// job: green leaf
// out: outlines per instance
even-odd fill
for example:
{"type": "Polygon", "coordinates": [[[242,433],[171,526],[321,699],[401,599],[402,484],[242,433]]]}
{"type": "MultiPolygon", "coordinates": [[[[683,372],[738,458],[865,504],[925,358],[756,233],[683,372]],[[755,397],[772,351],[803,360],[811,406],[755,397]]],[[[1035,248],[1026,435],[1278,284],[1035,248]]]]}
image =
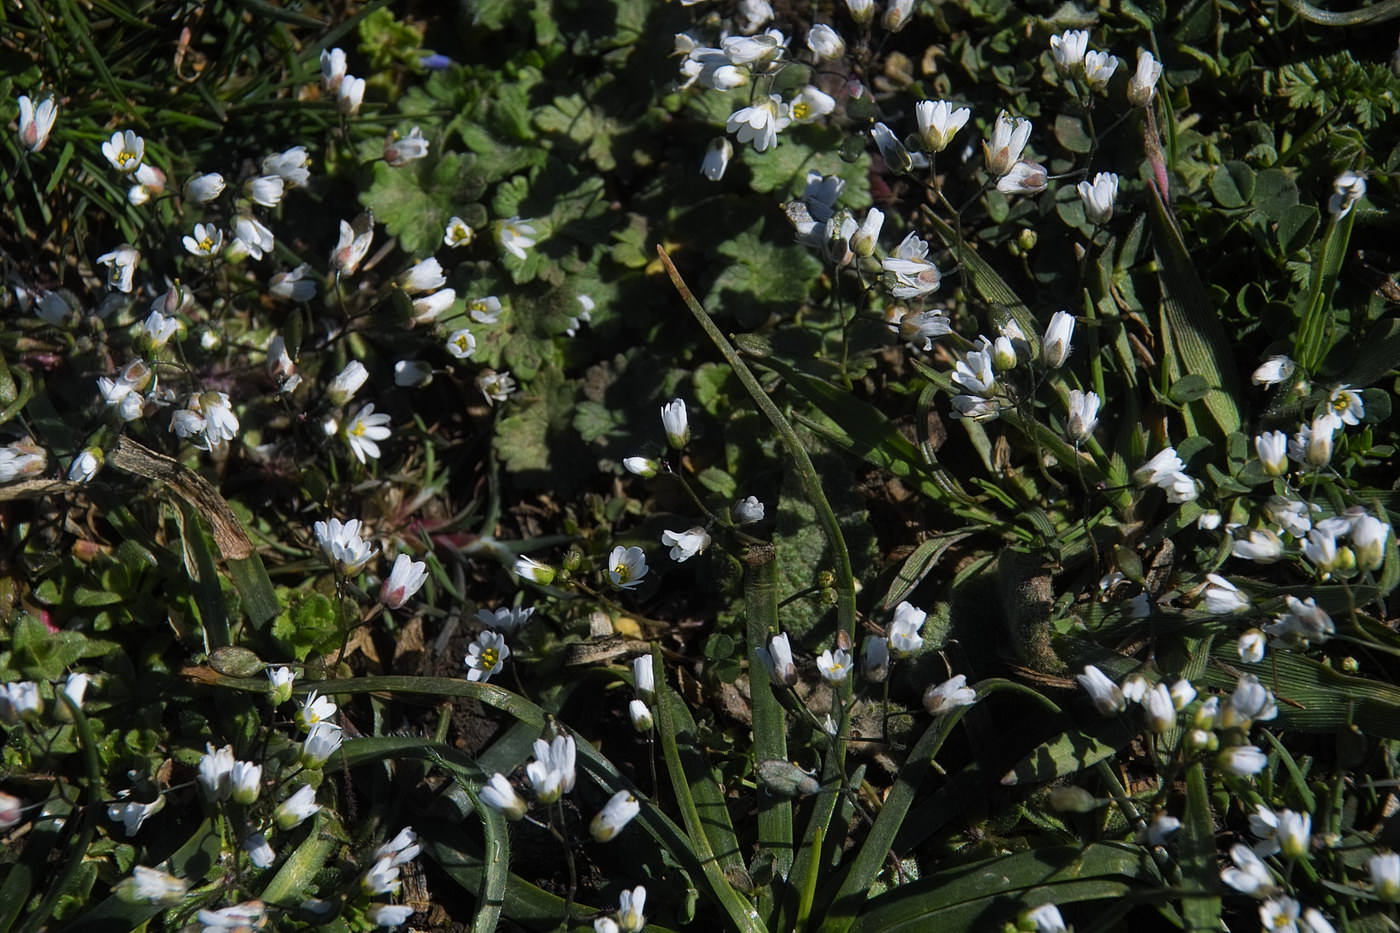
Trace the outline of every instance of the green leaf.
{"type": "Polygon", "coordinates": [[[573,404],[578,387],[576,382],[568,379],[556,368],[544,370],[530,385],[529,389],[509,403],[511,413],[499,422],[493,446],[505,466],[528,484],[557,486],[570,472],[562,469],[562,465],[581,452],[570,445],[578,439],[572,430],[573,404]]]}
{"type": "Polygon", "coordinates": [[[1286,255],[1302,250],[1311,242],[1319,224],[1319,211],[1312,205],[1295,204],[1286,208],[1279,219],[1274,235],[1282,253],[1286,255]]]}
{"type": "Polygon", "coordinates": [[[377,220],[383,223],[390,234],[398,237],[405,252],[416,258],[428,257],[440,246],[447,221],[479,197],[486,183],[475,169],[475,155],[446,152],[439,159],[426,158],[396,168],[381,161],[372,165],[373,181],[361,197],[361,203],[373,211],[377,220]]]}
{"type": "Polygon", "coordinates": [[[584,100],[580,93],[565,97],[556,97],[551,104],[537,110],[534,116],[534,124],[548,136],[561,136],[579,145],[600,171],[612,171],[617,163],[612,151],[614,137],[619,131],[618,122],[584,100]]]}
{"type": "Polygon", "coordinates": [[[1255,188],[1255,172],[1245,162],[1232,161],[1216,167],[1211,177],[1211,192],[1220,206],[1231,209],[1242,207],[1251,201],[1255,188]]]}
{"type": "Polygon", "coordinates": [[[1196,762],[1188,768],[1186,776],[1186,801],[1181,830],[1177,838],[1176,848],[1186,892],[1181,901],[1181,910],[1191,931],[1219,930],[1221,905],[1218,894],[1219,878],[1216,860],[1216,836],[1203,764],[1196,762]]]}
{"type": "Polygon", "coordinates": [[[778,244],[763,236],[761,223],[758,230],[741,233],[720,243],[716,253],[724,259],[723,268],[711,287],[705,302],[711,312],[735,316],[742,327],[755,327],[767,320],[772,312],[780,308],[791,308],[805,299],[812,284],[822,271],[821,263],[806,249],[792,243],[789,238],[778,244]]]}
{"type": "Polygon", "coordinates": [[[1169,399],[1178,404],[1184,404],[1201,399],[1210,391],[1211,387],[1205,378],[1195,373],[1189,373],[1177,379],[1168,390],[1169,399]]]}
{"type": "Polygon", "coordinates": [[[783,199],[800,196],[804,192],[808,172],[839,176],[846,184],[837,205],[856,212],[870,205],[868,155],[853,161],[842,160],[839,149],[846,134],[833,128],[808,125],[783,134],[777,147],[761,153],[748,146],[741,146],[741,159],[753,172],[751,184],[754,191],[783,199]]]}
{"type": "Polygon", "coordinates": [[[1138,733],[1137,725],[1129,716],[1122,715],[1111,718],[1101,718],[1086,725],[1067,729],[1054,738],[1038,746],[1000,779],[1003,785],[1022,785],[1034,783],[1043,783],[1073,774],[1110,757],[1130,743],[1138,733]]]}

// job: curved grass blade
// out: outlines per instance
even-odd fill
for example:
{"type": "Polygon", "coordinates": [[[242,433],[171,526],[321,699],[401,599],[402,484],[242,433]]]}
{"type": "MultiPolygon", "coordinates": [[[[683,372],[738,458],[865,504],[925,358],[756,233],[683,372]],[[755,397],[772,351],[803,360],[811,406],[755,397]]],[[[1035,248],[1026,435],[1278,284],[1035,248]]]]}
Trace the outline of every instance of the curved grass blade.
{"type": "Polygon", "coordinates": [[[1219,877],[1215,859],[1215,830],[1211,813],[1208,787],[1203,765],[1197,761],[1186,772],[1186,803],[1181,830],[1176,843],[1176,851],[1185,893],[1181,902],[1181,910],[1189,931],[1219,930],[1221,901],[1218,895],[1219,877]]]}
{"type": "Polygon", "coordinates": [[[307,836],[286,861],[261,893],[261,898],[268,903],[296,903],[311,884],[338,843],[334,837],[320,833],[324,817],[318,813],[307,836]]]}
{"type": "MultiPolygon", "coordinates": [[[[745,571],[744,585],[753,730],[753,756],[755,762],[787,759],[786,724],[783,709],[774,693],[770,679],[762,674],[764,665],[758,652],[777,631],[778,596],[776,582],[776,553],[770,544],[751,546],[744,557],[745,571]]],[[[771,888],[773,902],[764,913],[770,926],[786,896],[786,884],[793,861],[793,816],[791,799],[765,792],[760,785],[757,809],[759,858],[771,858],[775,883],[771,888]]]]}

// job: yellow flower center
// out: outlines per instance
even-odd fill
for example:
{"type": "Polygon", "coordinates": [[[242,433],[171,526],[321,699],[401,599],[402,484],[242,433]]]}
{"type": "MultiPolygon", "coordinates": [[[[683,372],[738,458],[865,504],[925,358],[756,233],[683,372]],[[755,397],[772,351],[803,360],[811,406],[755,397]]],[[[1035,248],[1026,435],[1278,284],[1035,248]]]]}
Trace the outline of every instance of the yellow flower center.
{"type": "Polygon", "coordinates": [[[213,246],[213,242],[212,238],[207,236],[199,241],[198,245],[201,250],[206,252],[212,250],[213,246]]]}
{"type": "Polygon", "coordinates": [[[1332,403],[1333,409],[1339,412],[1346,411],[1350,406],[1351,402],[1349,394],[1342,393],[1332,403]]]}
{"type": "Polygon", "coordinates": [[[807,102],[803,101],[794,104],[791,109],[792,117],[797,120],[804,120],[812,113],[812,108],[807,102]]]}
{"type": "Polygon", "coordinates": [[[484,648],[480,654],[480,658],[483,668],[488,669],[494,668],[498,664],[499,658],[497,650],[493,648],[484,648]]]}
{"type": "Polygon", "coordinates": [[[619,564],[613,568],[613,573],[617,578],[617,583],[622,584],[627,583],[631,576],[631,571],[629,566],[625,564],[619,564]]]}
{"type": "Polygon", "coordinates": [[[366,432],[366,427],[362,422],[358,422],[350,429],[350,434],[357,436],[363,436],[366,432]]]}
{"type": "Polygon", "coordinates": [[[119,163],[124,166],[132,159],[134,158],[134,154],[124,151],[123,151],[118,154],[117,158],[119,163]]]}
{"type": "Polygon", "coordinates": [[[465,337],[460,337],[455,341],[455,345],[462,351],[465,352],[468,348],[467,343],[465,337]]]}

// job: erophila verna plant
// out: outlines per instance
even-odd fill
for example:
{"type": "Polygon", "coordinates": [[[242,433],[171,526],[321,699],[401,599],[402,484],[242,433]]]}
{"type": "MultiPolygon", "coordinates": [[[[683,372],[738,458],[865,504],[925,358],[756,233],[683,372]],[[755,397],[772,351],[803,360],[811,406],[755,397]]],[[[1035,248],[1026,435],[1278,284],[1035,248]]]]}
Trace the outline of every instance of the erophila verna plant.
{"type": "Polygon", "coordinates": [[[6,62],[0,354],[0,730],[0,930],[645,930],[834,931],[1384,930],[1400,927],[1400,694],[1394,395],[1400,370],[1394,219],[1400,99],[1388,0],[1341,13],[1297,0],[1010,4],[999,0],[472,0],[450,5],[324,0],[109,4],[61,1],[0,10],[6,62]]]}

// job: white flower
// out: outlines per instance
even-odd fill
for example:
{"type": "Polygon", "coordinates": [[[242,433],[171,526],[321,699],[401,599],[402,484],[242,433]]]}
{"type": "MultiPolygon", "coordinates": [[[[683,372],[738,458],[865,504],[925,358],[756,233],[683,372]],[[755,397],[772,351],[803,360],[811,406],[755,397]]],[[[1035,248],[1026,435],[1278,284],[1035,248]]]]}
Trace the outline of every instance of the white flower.
{"type": "Polygon", "coordinates": [[[1163,479],[1184,469],[1184,464],[1177,455],[1175,449],[1171,447],[1166,447],[1133,473],[1133,480],[1141,486],[1154,485],[1160,485],[1163,479]]]}
{"type": "Polygon", "coordinates": [[[1089,695],[1099,713],[1104,716],[1114,716],[1124,711],[1127,707],[1127,701],[1122,690],[1098,668],[1093,665],[1086,665],[1083,674],[1077,675],[1076,679],[1089,695]]]}
{"type": "Polygon", "coordinates": [[[1205,609],[1215,615],[1227,615],[1243,611],[1249,608],[1250,602],[1247,596],[1225,578],[1213,573],[1207,574],[1208,584],[1203,593],[1205,609]]]}
{"type": "Polygon", "coordinates": [[[872,207],[868,211],[862,223],[856,232],[850,239],[850,246],[853,252],[862,257],[870,257],[874,253],[885,216],[883,212],[877,208],[872,207]]]}
{"type": "Polygon", "coordinates": [[[239,215],[234,220],[235,245],[241,245],[242,249],[255,259],[260,259],[266,254],[271,252],[275,243],[274,235],[266,226],[251,216],[239,215]]]}
{"type": "Polygon", "coordinates": [[[269,285],[269,294],[285,300],[306,301],[314,297],[316,293],[316,284],[307,277],[311,270],[309,264],[301,264],[293,270],[272,275],[269,285]]]}
{"type": "Polygon", "coordinates": [[[740,0],[737,11],[741,27],[744,32],[753,32],[760,28],[766,23],[774,18],[774,11],[768,0],[740,0]]]}
{"type": "Polygon", "coordinates": [[[320,56],[323,88],[329,92],[336,92],[347,72],[347,58],[345,52],[339,48],[323,49],[320,56]]]}
{"type": "Polygon", "coordinates": [[[1060,35],[1052,36],[1049,41],[1051,52],[1058,70],[1065,75],[1071,75],[1083,69],[1084,57],[1088,47],[1089,33],[1084,30],[1070,30],[1060,35]]]}
{"type": "Polygon", "coordinates": [[[929,245],[914,233],[910,232],[889,257],[882,261],[882,268],[895,277],[891,293],[900,299],[917,297],[937,291],[941,283],[941,273],[933,263],[927,259],[929,245]]]}
{"type": "Polygon", "coordinates": [[[519,576],[543,586],[549,585],[553,580],[557,571],[552,567],[527,556],[520,556],[514,564],[514,572],[519,576]]]}
{"type": "Polygon", "coordinates": [[[1054,904],[1046,904],[1029,911],[1024,915],[1025,919],[1034,925],[1035,933],[1067,933],[1067,928],[1060,912],[1054,904]]]}
{"type": "Polygon", "coordinates": [[[404,827],[390,840],[377,847],[372,856],[373,860],[388,858],[393,866],[401,866],[411,861],[421,853],[422,847],[417,841],[417,835],[411,827],[404,827]]]}
{"type": "Polygon", "coordinates": [[[366,914],[368,919],[380,927],[388,928],[403,925],[416,910],[412,905],[394,905],[382,904],[371,907],[366,914]]]}
{"type": "Polygon", "coordinates": [[[227,800],[231,789],[232,774],[236,762],[231,744],[216,750],[208,743],[206,754],[201,758],[197,770],[198,781],[211,801],[227,800]]]}
{"type": "Polygon", "coordinates": [[[445,226],[444,237],[444,246],[453,247],[469,245],[475,239],[475,230],[459,217],[453,216],[445,226]]]}
{"type": "Polygon", "coordinates": [[[282,199],[284,192],[285,181],[280,175],[273,174],[249,178],[244,185],[244,194],[255,203],[265,207],[276,207],[282,199]]]}
{"type": "Polygon", "coordinates": [[[1241,661],[1245,663],[1260,663],[1265,655],[1265,640],[1264,633],[1254,627],[1245,632],[1238,638],[1237,651],[1241,661]]]}
{"type": "Polygon", "coordinates": [[[255,831],[243,838],[242,847],[248,854],[251,863],[256,869],[268,868],[275,860],[275,852],[263,833],[255,831]]]}
{"type": "Polygon", "coordinates": [[[1335,625],[1326,611],[1317,606],[1315,599],[1300,600],[1289,595],[1286,599],[1287,612],[1277,618],[1275,622],[1267,626],[1265,630],[1279,642],[1290,647],[1306,647],[1309,643],[1322,644],[1335,634],[1335,625]]]}
{"type": "Polygon", "coordinates": [[[124,174],[134,173],[141,166],[144,156],[144,140],[132,130],[116,131],[108,141],[103,143],[101,148],[104,155],[116,170],[124,174]]]}
{"type": "Polygon", "coordinates": [[[1250,528],[1244,537],[1236,539],[1232,545],[1232,555],[1261,563],[1272,563],[1281,558],[1285,552],[1282,540],[1272,531],[1264,528],[1250,528]]]}
{"type": "Polygon", "coordinates": [[[1336,933],[1335,927],[1317,910],[1311,907],[1305,909],[1299,922],[1300,933],[1336,933]]]}
{"type": "Polygon", "coordinates": [[[139,206],[146,203],[152,198],[164,192],[166,184],[166,177],[164,172],[150,165],[142,164],[132,176],[135,184],[128,189],[128,202],[135,206],[139,206]]]}
{"type": "Polygon", "coordinates": [[[353,275],[358,269],[368,251],[373,239],[373,222],[371,216],[362,231],[356,232],[363,218],[369,215],[362,215],[354,225],[343,220],[340,223],[340,233],[338,242],[330,258],[330,265],[338,274],[353,275]]]}
{"type": "Polygon", "coordinates": [[[640,804],[636,797],[628,791],[623,790],[616,793],[590,823],[590,832],[594,839],[600,843],[610,841],[640,812],[640,804]]]}
{"type": "Polygon", "coordinates": [[[1155,684],[1141,673],[1135,672],[1128,675],[1122,683],[1120,688],[1125,701],[1131,703],[1142,703],[1155,684]]]}
{"type": "Polygon", "coordinates": [[[389,576],[382,584],[379,598],[381,603],[389,609],[398,609],[421,588],[428,577],[427,564],[421,561],[414,561],[408,554],[399,554],[396,558],[389,576]]]}
{"type": "Polygon", "coordinates": [[[1294,859],[1306,857],[1309,852],[1311,840],[1311,816],[1306,813],[1301,813],[1286,809],[1279,813],[1279,822],[1278,837],[1281,853],[1285,858],[1294,859]]]}
{"type": "Polygon", "coordinates": [[[834,652],[829,649],[824,651],[818,657],[816,663],[821,675],[827,682],[835,684],[843,682],[848,678],[852,664],[852,658],[846,650],[839,648],[834,652]]]}
{"type": "Polygon", "coordinates": [[[1277,708],[1272,694],[1253,674],[1245,674],[1239,678],[1235,690],[1221,709],[1219,717],[1219,727],[1228,729],[1237,727],[1247,729],[1256,721],[1268,721],[1277,717],[1277,708]]]}
{"type": "Polygon", "coordinates": [[[733,155],[733,146],[726,137],[714,137],[707,146],[700,171],[709,181],[716,182],[721,180],[733,155]]]}
{"type": "Polygon", "coordinates": [[[339,84],[337,96],[338,107],[341,113],[346,116],[352,116],[358,113],[362,103],[366,85],[365,79],[346,75],[339,84]]]}
{"type": "Polygon", "coordinates": [[[1150,845],[1157,846],[1165,845],[1180,828],[1182,824],[1180,820],[1164,812],[1158,812],[1147,829],[1146,840],[1150,845]]]}
{"type": "Polygon", "coordinates": [[[1342,428],[1342,421],[1333,413],[1329,411],[1317,417],[1309,424],[1301,425],[1289,443],[1289,457],[1299,463],[1310,467],[1323,467],[1331,460],[1334,434],[1342,428]]]}
{"type": "Polygon", "coordinates": [[[740,109],[731,114],[726,125],[727,132],[734,133],[739,143],[752,142],[757,151],[762,152],[775,145],[778,133],[788,125],[789,117],[779,95],[773,94],[751,106],[740,109]]]}
{"type": "Polygon", "coordinates": [[[345,523],[333,518],[326,522],[318,521],[313,524],[313,531],[327,563],[341,574],[350,575],[359,571],[376,552],[360,535],[361,522],[357,518],[345,523]]]}
{"type": "Polygon", "coordinates": [[[98,257],[97,262],[108,267],[107,284],[109,288],[126,293],[131,293],[135,269],[140,259],[139,251],[127,244],[122,244],[115,249],[98,257]]]}
{"type": "Polygon", "coordinates": [[[1153,731],[1159,734],[1167,733],[1175,725],[1177,710],[1168,687],[1161,682],[1153,687],[1140,702],[1147,714],[1148,724],[1153,731]]]}
{"type": "Polygon", "coordinates": [[[1074,317],[1066,311],[1058,311],[1052,317],[1046,329],[1042,342],[1042,360],[1047,367],[1060,368],[1068,358],[1071,348],[1070,344],[1076,322],[1074,317]]]}
{"type": "Polygon", "coordinates": [[[723,54],[730,63],[737,65],[771,61],[781,56],[784,50],[774,35],[765,34],[754,36],[732,36],[721,40],[720,47],[723,54]]]}
{"type": "Polygon", "coordinates": [[[35,721],[42,713],[44,704],[36,683],[28,681],[0,685],[0,719],[11,723],[21,720],[35,721]]]}
{"type": "Polygon", "coordinates": [[[467,679],[474,682],[484,682],[503,668],[504,661],[509,657],[510,651],[502,635],[492,631],[483,631],[478,636],[476,641],[470,644],[465,662],[468,668],[467,679]]]}
{"type": "Polygon", "coordinates": [[[960,386],[970,394],[986,397],[991,395],[996,380],[990,353],[979,351],[969,351],[962,360],[957,361],[951,381],[960,386]]]}
{"type": "Polygon", "coordinates": [[[683,400],[677,398],[661,407],[661,415],[663,427],[671,446],[679,450],[684,448],[689,441],[690,435],[686,405],[683,400]]]}
{"type": "Polygon", "coordinates": [[[1252,381],[1257,384],[1267,386],[1283,382],[1291,378],[1297,365],[1286,355],[1277,355],[1271,357],[1258,367],[1252,374],[1252,381]]]}
{"type": "Polygon", "coordinates": [[[662,531],[661,540],[663,545],[671,548],[669,553],[671,558],[678,562],[683,562],[700,553],[709,546],[711,539],[709,534],[701,527],[697,526],[685,531],[680,532],[662,531]]]}
{"type": "MultiPolygon", "coordinates": [[[[393,894],[398,892],[403,884],[399,877],[401,868],[393,863],[391,859],[386,857],[378,860],[365,872],[361,879],[361,887],[367,894],[393,894]]],[[[354,80],[347,77],[347,81],[354,80]]]]}
{"type": "Polygon", "coordinates": [[[383,150],[384,161],[391,166],[400,167],[410,162],[427,157],[429,150],[429,141],[423,137],[419,127],[415,125],[408,134],[401,138],[394,134],[386,140],[383,150]]]}
{"type": "Polygon", "coordinates": [[[1216,757],[1216,765],[1232,775],[1244,777],[1256,774],[1267,765],[1267,756],[1258,748],[1252,745],[1229,747],[1220,751],[1216,757]]]}
{"type": "Polygon", "coordinates": [[[495,295],[471,300],[467,306],[470,318],[477,323],[488,324],[495,324],[499,320],[499,316],[502,310],[502,303],[495,295]]]}
{"type": "Polygon", "coordinates": [[[655,674],[650,655],[643,655],[633,659],[634,688],[639,697],[648,702],[654,702],[655,696],[655,674]]]}
{"type": "MultiPolygon", "coordinates": [[[[329,722],[318,721],[311,725],[307,736],[303,743],[300,760],[305,767],[314,769],[319,768],[340,748],[343,740],[343,733],[339,726],[329,722]]],[[[321,698],[321,702],[327,703],[326,698],[321,698]]],[[[332,714],[335,709],[332,704],[332,714]]]]}
{"type": "Polygon", "coordinates": [[[494,611],[483,609],[478,610],[477,617],[484,625],[501,633],[506,636],[513,635],[526,624],[534,611],[533,607],[518,608],[510,607],[503,607],[494,611]]]}
{"type": "Polygon", "coordinates": [[[813,85],[807,85],[794,97],[788,109],[792,121],[801,124],[810,123],[830,114],[835,108],[836,100],[813,85]]]}
{"type": "Polygon", "coordinates": [[[1230,857],[1235,866],[1221,871],[1221,881],[1231,888],[1246,895],[1264,897],[1271,895],[1276,889],[1273,878],[1267,866],[1257,854],[1242,843],[1237,843],[1230,849],[1230,857]]]}
{"type": "Polygon", "coordinates": [[[17,100],[19,111],[18,135],[20,146],[30,152],[36,152],[44,149],[56,120],[58,105],[53,97],[44,98],[36,107],[28,96],[20,95],[17,100]]]}
{"type": "Polygon", "coordinates": [[[889,0],[882,19],[882,24],[885,29],[892,33],[900,31],[905,26],[912,15],[915,0],[889,0]]]}
{"type": "Polygon", "coordinates": [[[188,889],[188,882],[168,873],[142,865],[138,865],[133,868],[132,876],[118,885],[118,891],[125,899],[169,906],[177,904],[183,899],[188,889]]]}
{"type": "Polygon", "coordinates": [[[940,309],[933,309],[928,311],[914,312],[910,311],[902,314],[897,321],[891,320],[888,325],[901,338],[926,351],[932,349],[932,341],[951,332],[951,327],[944,311],[940,309]]]}
{"type": "Polygon", "coordinates": [[[1301,550],[1304,557],[1314,565],[1324,578],[1345,565],[1347,555],[1338,549],[1335,536],[1322,529],[1316,528],[1309,532],[1306,539],[1301,542],[1301,550]]]}
{"type": "MultiPolygon", "coordinates": [[[[896,173],[906,173],[916,166],[914,158],[905,146],[883,122],[876,122],[870,131],[882,158],[890,170],[896,173]]],[[[926,158],[920,154],[919,159],[926,163],[926,158]]]]}
{"type": "Polygon", "coordinates": [[[624,468],[635,475],[648,479],[656,476],[660,469],[660,465],[657,460],[641,457],[628,457],[623,460],[624,468]]]}
{"type": "Polygon", "coordinates": [[[1367,514],[1359,517],[1353,525],[1351,531],[1351,539],[1358,567],[1365,571],[1376,571],[1382,566],[1390,532],[1390,526],[1373,516],[1367,514]]]}
{"type": "Polygon", "coordinates": [[[768,670],[773,682],[780,686],[790,686],[796,683],[797,675],[788,636],[783,633],[771,638],[767,648],[759,647],[757,652],[768,670]]]}
{"type": "Polygon", "coordinates": [[[69,481],[79,483],[89,482],[99,471],[105,458],[101,448],[95,447],[87,447],[72,459],[67,476],[69,481]]]}
{"type": "Polygon", "coordinates": [[[1202,511],[1198,517],[1196,523],[1197,527],[1202,530],[1211,531],[1218,529],[1223,522],[1223,516],[1218,510],[1210,509],[1202,511]]]}
{"type": "Polygon", "coordinates": [[[326,392],[329,402],[334,405],[343,405],[351,399],[368,380],[369,372],[360,361],[352,360],[334,378],[328,387],[326,392]]]}
{"type": "Polygon", "coordinates": [[[470,330],[464,328],[454,331],[447,339],[446,345],[449,353],[457,359],[466,359],[472,356],[476,350],[476,339],[470,330]]]}
{"type": "Polygon", "coordinates": [[[1130,78],[1127,88],[1127,97],[1132,106],[1146,107],[1154,97],[1156,85],[1163,71],[1162,65],[1155,60],[1151,52],[1144,50],[1140,50],[1134,75],[1130,78]]]}
{"type": "Polygon", "coordinates": [[[928,686],[923,695],[923,704],[928,712],[935,717],[946,714],[957,708],[974,704],[977,698],[975,689],[966,686],[966,676],[959,674],[940,684],[928,686]]]}
{"type": "Polygon", "coordinates": [[[289,187],[298,187],[306,185],[309,180],[309,156],[305,146],[294,146],[281,153],[269,154],[262,159],[261,166],[264,175],[279,175],[289,187]]]}
{"type": "Polygon", "coordinates": [[[1339,385],[1332,390],[1329,396],[1329,402],[1333,414],[1340,419],[1342,423],[1349,425],[1358,425],[1364,416],[1364,404],[1360,393],[1353,390],[1347,385],[1339,385]]]}
{"type": "Polygon", "coordinates": [[[864,678],[873,683],[883,682],[888,677],[890,662],[889,638],[875,636],[868,636],[864,641],[862,650],[861,673],[864,678]]]}
{"type": "MultiPolygon", "coordinates": [[[[165,801],[164,796],[158,796],[155,800],[149,803],[125,800],[109,805],[107,809],[108,818],[116,822],[121,822],[126,836],[134,836],[149,817],[164,807],[165,801]]],[[[118,795],[125,797],[130,792],[123,790],[118,795]]]]}
{"type": "Polygon", "coordinates": [[[198,912],[197,919],[203,926],[203,933],[217,933],[224,930],[241,932],[262,927],[266,906],[260,901],[251,901],[214,910],[203,909],[198,912]]]}
{"type": "Polygon", "coordinates": [[[27,441],[21,444],[0,447],[0,482],[9,482],[20,476],[26,476],[41,473],[47,468],[47,454],[39,448],[33,446],[32,442],[27,441]]]}
{"type": "Polygon", "coordinates": [[[1091,437],[1097,424],[1100,400],[1097,394],[1091,391],[1070,390],[1067,401],[1068,413],[1067,435],[1077,445],[1085,442],[1091,437]]]}
{"type": "Polygon", "coordinates": [[[261,789],[262,765],[239,760],[235,762],[230,777],[230,796],[234,802],[245,805],[253,803],[257,798],[261,789]]]}
{"type": "Polygon", "coordinates": [[[620,589],[633,589],[638,586],[649,570],[641,547],[624,547],[620,545],[613,548],[608,563],[608,573],[611,586],[620,589]]]}
{"type": "Polygon", "coordinates": [[[1282,476],[1288,471],[1288,439],[1284,432],[1275,430],[1257,435],[1254,440],[1255,450],[1264,472],[1271,476],[1282,476]]]}
{"type": "Polygon", "coordinates": [[[887,629],[887,634],[890,652],[896,659],[909,657],[922,649],[923,645],[920,633],[928,614],[904,600],[895,609],[894,617],[887,629]]]}
{"type": "Polygon", "coordinates": [[[869,22],[874,17],[875,7],[874,0],[846,0],[847,9],[854,21],[861,24],[869,22]]]}
{"type": "Polygon", "coordinates": [[[951,102],[943,100],[924,100],[916,103],[916,116],[920,138],[926,151],[933,153],[940,152],[947,148],[953,137],[968,121],[971,113],[969,107],[955,108],[951,102]]]}
{"type": "Polygon", "coordinates": [[[275,706],[290,700],[296,672],[290,668],[284,666],[275,668],[269,667],[266,671],[272,688],[268,695],[271,703],[275,706]]]}
{"type": "Polygon", "coordinates": [[[1097,91],[1103,91],[1116,68],[1118,64],[1118,59],[1110,54],[1096,51],[1090,51],[1085,54],[1083,65],[1085,78],[1090,87],[1097,91]]]}
{"type": "Polygon", "coordinates": [[[816,24],[811,28],[806,38],[806,43],[818,62],[831,61],[842,58],[846,52],[846,44],[840,35],[830,26],[826,24],[816,24]]]}
{"type": "Polygon", "coordinates": [[[1048,185],[1048,172],[1044,165],[1026,160],[1020,160],[997,183],[996,187],[999,192],[1010,195],[1035,195],[1044,191],[1048,185]]]}
{"type": "Polygon", "coordinates": [[[632,699],[629,704],[629,715],[635,730],[644,733],[650,731],[654,724],[654,719],[650,710],[646,703],[639,699],[632,699]]]}
{"type": "Polygon", "coordinates": [[[434,256],[419,262],[397,277],[395,283],[408,294],[419,294],[436,290],[446,285],[446,278],[439,262],[434,256]]]}
{"type": "Polygon", "coordinates": [[[624,889],[619,896],[618,920],[623,933],[637,933],[645,927],[644,907],[646,899],[646,890],[644,886],[639,885],[630,891],[624,889]]]}
{"type": "Polygon", "coordinates": [[[218,227],[212,224],[196,224],[193,230],[193,235],[185,235],[182,241],[187,251],[193,255],[203,257],[211,257],[216,256],[223,244],[223,233],[218,227]]]}
{"type": "Polygon", "coordinates": [[[525,221],[517,216],[497,223],[496,232],[499,245],[520,260],[526,259],[526,249],[536,245],[538,232],[531,221],[525,221]]]}
{"type": "Polygon", "coordinates": [[[1375,854],[1369,861],[1368,866],[1375,892],[1380,899],[1389,903],[1400,902],[1400,855],[1392,853],[1375,854]]]}
{"type": "Polygon", "coordinates": [[[1328,211],[1339,218],[1346,216],[1357,202],[1365,196],[1367,187],[1365,173],[1345,171],[1336,178],[1333,187],[1333,193],[1328,202],[1328,211]]]}
{"type": "Polygon", "coordinates": [[[411,325],[430,323],[451,307],[456,299],[455,289],[449,288],[443,288],[431,294],[414,299],[412,305],[411,325]]]}
{"type": "MultiPolygon", "coordinates": [[[[326,723],[337,711],[338,707],[329,697],[320,695],[314,690],[307,695],[295,716],[296,723],[302,731],[313,732],[317,725],[326,723]]],[[[333,742],[337,748],[340,740],[338,735],[333,742]]],[[[323,734],[322,742],[330,741],[329,737],[323,734]]],[[[308,735],[307,745],[312,741],[308,735]]],[[[338,734],[340,727],[335,727],[338,734]]]]}
{"type": "Polygon", "coordinates": [[[1113,173],[1101,173],[1096,174],[1092,184],[1085,180],[1078,184],[1077,189],[1085,210],[1086,217],[1091,224],[1098,225],[1106,224],[1112,217],[1118,184],[1118,176],[1113,173]]]}
{"type": "Polygon", "coordinates": [[[765,513],[765,506],[754,496],[749,496],[744,499],[738,501],[731,507],[731,514],[735,522],[741,525],[754,523],[763,520],[765,513]]]}
{"type": "Polygon", "coordinates": [[[955,420],[967,419],[977,421],[994,419],[998,417],[1002,407],[998,401],[985,399],[979,396],[967,395],[956,395],[951,400],[952,410],[949,415],[955,420]]]}
{"type": "Polygon", "coordinates": [[[986,169],[990,175],[999,178],[1008,173],[1013,165],[1021,159],[1022,153],[1032,129],[1031,121],[1021,118],[1012,118],[1006,111],[1002,111],[995,122],[991,139],[983,142],[983,150],[986,169]]]}
{"type": "Polygon", "coordinates": [[[75,323],[75,315],[72,308],[59,292],[45,291],[38,294],[38,298],[33,307],[35,314],[46,323],[55,327],[68,327],[75,323]]]}

